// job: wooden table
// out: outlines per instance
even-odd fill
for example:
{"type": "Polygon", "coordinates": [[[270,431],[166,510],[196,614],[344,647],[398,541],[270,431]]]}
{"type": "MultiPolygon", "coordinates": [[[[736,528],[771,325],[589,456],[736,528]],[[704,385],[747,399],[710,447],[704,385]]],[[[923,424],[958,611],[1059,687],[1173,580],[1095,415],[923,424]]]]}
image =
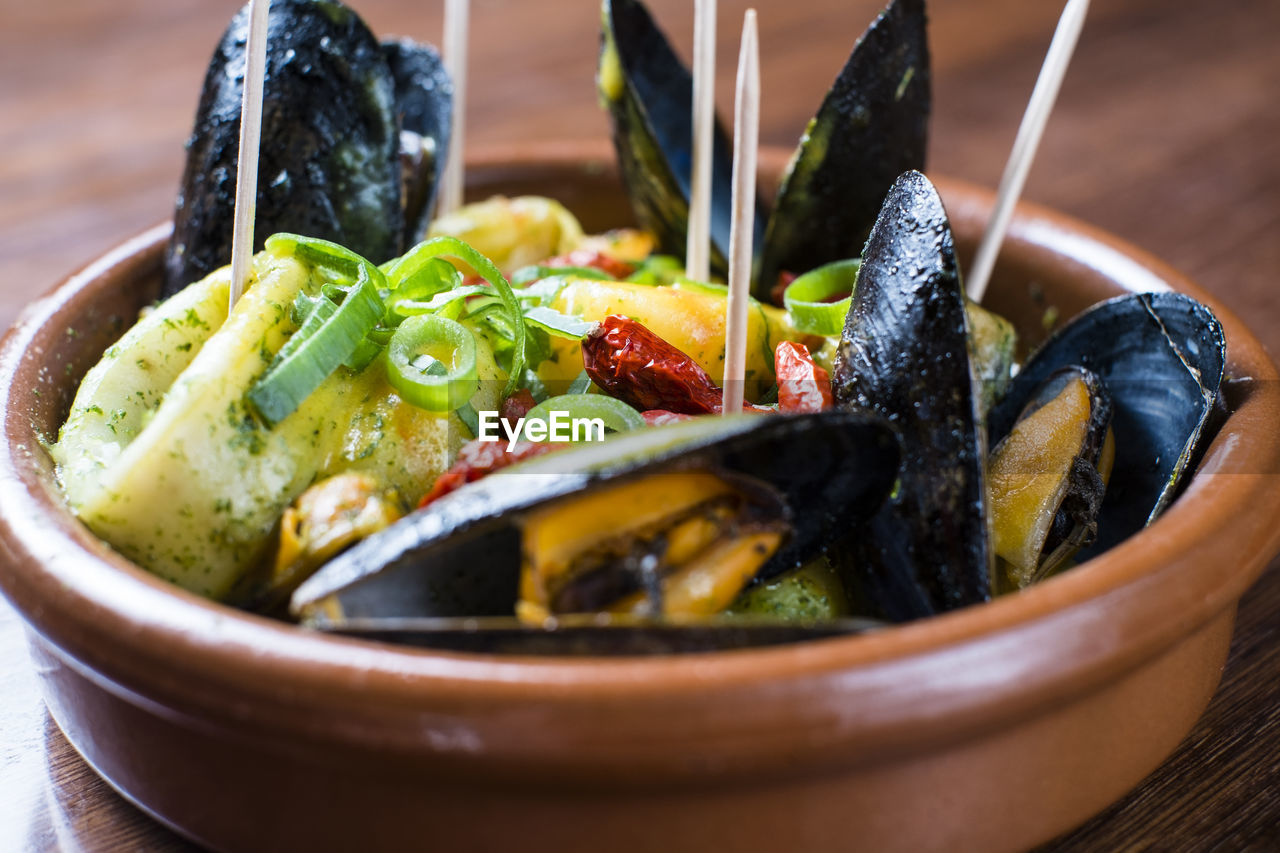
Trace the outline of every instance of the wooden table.
{"type": "MultiPolygon", "coordinates": [[[[1280,304],[1273,298],[1280,259],[1280,49],[1280,4],[1272,0],[1097,0],[1028,187],[1026,196],[1089,220],[1165,258],[1197,279],[1248,320],[1273,351],[1280,345],[1280,304]]],[[[201,0],[60,0],[56,3],[0,0],[0,322],[8,324],[24,304],[101,251],[169,215],[205,61],[236,3],[201,0]]],[[[1057,850],[1280,848],[1280,574],[1274,567],[1244,599],[1230,661],[1209,711],[1179,751],[1126,799],[1050,848],[1057,850]]],[[[14,612],[0,603],[0,849],[182,849],[188,845],[112,793],[69,747],[42,707],[14,612]]],[[[592,90],[598,13],[596,0],[475,0],[469,131],[470,144],[602,136],[608,131],[592,90]]],[[[1056,18],[1057,4],[1024,0],[933,0],[935,94],[930,170],[995,185],[1056,18]]],[[[880,0],[791,0],[762,6],[763,142],[792,145],[880,0]]],[[[373,30],[439,41],[441,2],[358,1],[373,30]]],[[[744,0],[720,0],[719,100],[723,114],[731,109],[733,63],[744,0]]],[[[692,18],[687,0],[653,0],[651,5],[678,45],[689,45],[692,18]]]]}

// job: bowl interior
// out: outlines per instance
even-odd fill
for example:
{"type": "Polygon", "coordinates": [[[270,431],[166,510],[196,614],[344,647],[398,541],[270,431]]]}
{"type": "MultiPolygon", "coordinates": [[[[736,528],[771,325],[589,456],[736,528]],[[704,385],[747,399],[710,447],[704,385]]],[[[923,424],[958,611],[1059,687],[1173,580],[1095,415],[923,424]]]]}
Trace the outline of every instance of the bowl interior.
{"type": "MultiPolygon", "coordinates": [[[[382,702],[407,708],[444,703],[452,690],[478,703],[525,702],[536,687],[548,701],[583,703],[621,694],[664,696],[812,676],[820,681],[857,668],[868,683],[867,699],[887,702],[874,716],[893,726],[923,711],[902,696],[886,701],[881,666],[925,666],[914,677],[933,678],[940,693],[953,683],[970,710],[1037,681],[1060,691],[1118,670],[1176,634],[1203,623],[1235,599],[1263,568],[1277,534],[1249,527],[1231,547],[1251,550],[1238,568],[1209,579],[1194,574],[1194,563],[1213,551],[1205,539],[1230,533],[1226,521],[1245,506],[1277,508],[1280,494],[1253,481],[1200,478],[1170,513],[1194,524],[1161,523],[1091,563],[1013,597],[869,635],[766,649],[720,653],[716,668],[705,667],[705,654],[672,659],[572,661],[428,652],[314,634],[197,598],[152,577],[99,543],[65,508],[54,484],[52,463],[39,445],[55,436],[83,374],[157,294],[166,225],[124,245],[29,309],[7,338],[0,369],[9,381],[4,427],[10,450],[0,491],[0,534],[11,554],[0,582],[35,630],[117,684],[160,692],[175,703],[196,707],[225,688],[249,691],[269,704],[382,702]],[[1132,646],[1119,655],[1115,643],[1055,656],[1046,647],[1083,624],[1123,612],[1132,646]],[[984,654],[1006,654],[1011,643],[1023,648],[1023,684],[1010,685],[1008,667],[992,668],[993,687],[981,694],[957,681],[956,660],[984,654]],[[1182,586],[1195,605],[1169,616],[1167,601],[1140,599],[1138,586],[1168,584],[1177,572],[1202,584],[1182,586]],[[175,658],[208,680],[200,685],[171,674],[175,658]]],[[[1025,343],[1034,344],[1047,334],[1046,311],[1064,320],[1096,301],[1128,290],[1181,289],[1211,305],[1227,327],[1231,376],[1252,378],[1229,388],[1234,412],[1206,457],[1205,468],[1275,471],[1280,445],[1266,424],[1277,414],[1274,368],[1245,327],[1197,288],[1163,265],[1099,232],[1032,206],[1021,207],[990,288],[988,304],[1015,322],[1025,343]]],[[[468,176],[470,198],[533,193],[559,198],[594,232],[632,220],[606,148],[572,146],[476,157],[468,176]]],[[[992,201],[989,192],[939,180],[963,262],[974,248],[992,201]]],[[[776,152],[763,159],[765,193],[785,159],[776,152]]],[[[926,713],[945,716],[945,702],[926,713]]]]}

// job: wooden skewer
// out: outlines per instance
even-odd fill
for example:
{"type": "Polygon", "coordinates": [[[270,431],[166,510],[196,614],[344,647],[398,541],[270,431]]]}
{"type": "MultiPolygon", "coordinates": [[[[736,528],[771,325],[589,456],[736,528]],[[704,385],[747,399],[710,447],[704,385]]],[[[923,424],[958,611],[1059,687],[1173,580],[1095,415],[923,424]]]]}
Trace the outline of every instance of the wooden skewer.
{"type": "Polygon", "coordinates": [[[469,17],[469,0],[446,0],[444,17],[443,60],[453,84],[453,104],[449,148],[437,208],[437,216],[448,215],[462,206],[464,185],[465,137],[469,17]]]}
{"type": "Polygon", "coordinates": [[[236,194],[234,207],[229,311],[235,307],[247,284],[253,250],[263,91],[265,67],[269,0],[250,0],[250,24],[246,52],[246,65],[244,73],[238,156],[236,194]]]}
{"type": "Polygon", "coordinates": [[[725,417],[742,411],[744,394],[749,289],[752,265],[754,212],[758,145],[760,87],[756,11],[750,8],[745,12],[736,87],[732,206],[729,270],[729,290],[726,309],[726,347],[722,405],[722,413],[725,417]]]}
{"type": "Polygon", "coordinates": [[[1017,134],[1010,157],[1000,183],[996,203],[979,247],[967,281],[967,291],[970,298],[980,302],[984,296],[1000,247],[1006,235],[1015,205],[1021,193],[1084,23],[1088,8],[1088,0],[1068,0],[1062,14],[1017,134]]]}
{"type": "Polygon", "coordinates": [[[689,216],[686,253],[686,277],[696,281],[708,281],[710,274],[710,248],[711,173],[714,119],[716,0],[696,0],[695,14],[693,65],[692,163],[689,216]]]}

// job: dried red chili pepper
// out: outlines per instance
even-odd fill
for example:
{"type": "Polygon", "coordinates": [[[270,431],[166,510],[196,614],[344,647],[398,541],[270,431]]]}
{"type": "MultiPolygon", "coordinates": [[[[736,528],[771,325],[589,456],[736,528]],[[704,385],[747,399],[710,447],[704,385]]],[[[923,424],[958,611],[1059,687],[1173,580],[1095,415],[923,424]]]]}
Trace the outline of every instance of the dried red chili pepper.
{"type": "Polygon", "coordinates": [[[643,411],[661,409],[680,414],[710,414],[720,410],[722,393],[703,368],[689,356],[632,319],[618,315],[611,315],[598,325],[581,343],[585,369],[594,383],[607,393],[643,411]]]}
{"type": "Polygon", "coordinates": [[[461,487],[517,462],[570,446],[566,444],[519,442],[509,451],[506,441],[482,441],[476,439],[469,442],[462,447],[454,464],[444,473],[438,477],[432,488],[419,504],[419,509],[461,487]]]}
{"type": "Polygon", "coordinates": [[[783,341],[775,349],[775,372],[777,377],[779,410],[783,412],[817,412],[830,407],[833,400],[828,372],[815,364],[807,348],[801,343],[783,341]]]}

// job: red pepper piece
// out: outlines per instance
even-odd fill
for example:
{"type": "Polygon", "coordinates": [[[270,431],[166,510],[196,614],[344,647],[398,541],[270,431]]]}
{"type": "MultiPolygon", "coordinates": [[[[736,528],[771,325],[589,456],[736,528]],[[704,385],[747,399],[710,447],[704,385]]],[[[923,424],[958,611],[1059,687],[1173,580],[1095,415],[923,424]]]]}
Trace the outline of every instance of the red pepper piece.
{"type": "Polygon", "coordinates": [[[582,342],[584,366],[592,381],[608,394],[644,411],[659,409],[681,414],[710,414],[720,410],[722,393],[702,367],[690,357],[634,320],[618,315],[611,315],[598,325],[582,342]]]}
{"type": "Polygon", "coordinates": [[[513,435],[518,421],[527,415],[529,411],[536,406],[536,402],[531,392],[527,389],[519,389],[505,398],[500,407],[499,416],[507,424],[507,428],[513,435]]]}
{"type": "Polygon", "coordinates": [[[807,348],[801,343],[783,341],[775,349],[775,369],[778,385],[779,411],[800,413],[817,412],[830,407],[833,401],[829,376],[825,370],[815,364],[807,348]]]}
{"type": "Polygon", "coordinates": [[[518,442],[512,450],[507,450],[507,441],[482,441],[475,439],[462,446],[456,461],[450,469],[438,477],[433,487],[419,504],[419,509],[461,487],[517,462],[570,446],[565,444],[518,442]]]}
{"type": "Polygon", "coordinates": [[[782,306],[784,303],[784,295],[786,290],[790,285],[798,276],[795,274],[784,270],[779,273],[778,280],[770,290],[770,302],[776,306],[782,306]]]}

